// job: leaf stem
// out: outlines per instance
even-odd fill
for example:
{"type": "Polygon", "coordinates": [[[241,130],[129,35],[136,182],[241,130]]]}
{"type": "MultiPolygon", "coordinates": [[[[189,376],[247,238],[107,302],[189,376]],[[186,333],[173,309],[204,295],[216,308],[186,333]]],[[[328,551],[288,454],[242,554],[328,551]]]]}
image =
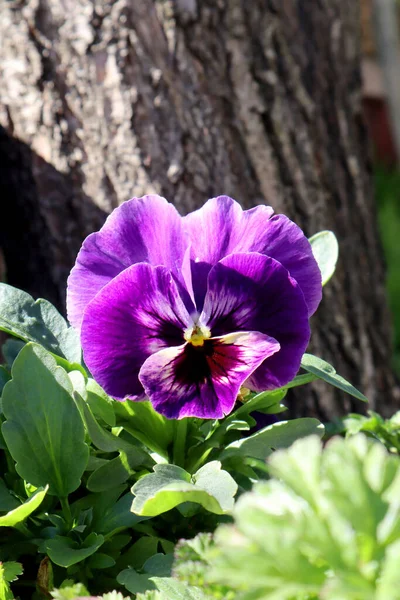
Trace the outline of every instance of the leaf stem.
{"type": "Polygon", "coordinates": [[[32,537],[32,533],[29,530],[25,523],[21,522],[13,526],[20,532],[20,533],[29,538],[32,537]]]}
{"type": "Polygon", "coordinates": [[[173,447],[173,464],[184,468],[185,464],[185,460],[186,440],[187,433],[188,419],[184,418],[177,421],[176,425],[176,429],[174,442],[173,447]]]}
{"type": "Polygon", "coordinates": [[[192,474],[193,474],[198,471],[200,467],[202,467],[209,455],[214,448],[213,446],[208,446],[197,459],[196,457],[193,463],[193,459],[192,458],[192,463],[187,467],[187,471],[192,474]]]}
{"type": "Polygon", "coordinates": [[[63,514],[65,520],[68,528],[70,529],[72,528],[73,520],[71,511],[67,496],[60,498],[60,501],[63,514]]]}
{"type": "Polygon", "coordinates": [[[155,442],[151,440],[144,434],[133,427],[127,421],[123,421],[120,426],[124,429],[131,435],[152,451],[158,454],[167,460],[168,460],[168,453],[160,446],[155,442]]]}

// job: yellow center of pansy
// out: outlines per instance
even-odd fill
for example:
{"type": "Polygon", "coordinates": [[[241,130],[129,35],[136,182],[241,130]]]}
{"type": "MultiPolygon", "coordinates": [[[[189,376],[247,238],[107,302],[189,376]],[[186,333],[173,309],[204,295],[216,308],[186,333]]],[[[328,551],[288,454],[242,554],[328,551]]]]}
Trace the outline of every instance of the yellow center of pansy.
{"type": "Polygon", "coordinates": [[[203,346],[205,341],[211,337],[211,330],[206,326],[197,324],[185,330],[184,335],[184,339],[189,343],[196,347],[197,346],[203,346]]]}

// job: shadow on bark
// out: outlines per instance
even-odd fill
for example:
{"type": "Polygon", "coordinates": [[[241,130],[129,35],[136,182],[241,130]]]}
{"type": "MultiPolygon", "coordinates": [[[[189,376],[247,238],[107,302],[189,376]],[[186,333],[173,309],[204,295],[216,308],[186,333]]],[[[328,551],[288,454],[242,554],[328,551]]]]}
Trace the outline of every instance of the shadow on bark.
{"type": "Polygon", "coordinates": [[[60,172],[30,149],[26,144],[9,135],[4,128],[0,127],[0,184],[3,212],[0,222],[0,246],[4,258],[5,281],[11,285],[25,290],[35,297],[41,296],[51,301],[65,315],[65,282],[84,237],[101,226],[107,215],[103,210],[94,205],[90,198],[81,193],[78,199],[72,192],[71,176],[60,172]]]}

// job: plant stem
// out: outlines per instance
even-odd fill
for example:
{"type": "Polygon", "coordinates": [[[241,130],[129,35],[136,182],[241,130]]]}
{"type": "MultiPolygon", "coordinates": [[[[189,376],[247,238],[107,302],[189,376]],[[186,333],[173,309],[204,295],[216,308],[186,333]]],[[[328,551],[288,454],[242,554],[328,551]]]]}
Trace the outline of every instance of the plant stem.
{"type": "Polygon", "coordinates": [[[68,501],[68,497],[61,497],[60,500],[61,505],[64,518],[69,529],[72,528],[73,521],[70,506],[68,501]]]}
{"type": "Polygon", "coordinates": [[[215,448],[212,446],[206,448],[200,456],[196,459],[194,463],[190,464],[187,469],[188,473],[194,474],[204,463],[211,452],[215,448]]]}
{"type": "Polygon", "coordinates": [[[21,533],[25,536],[29,538],[33,536],[32,535],[25,523],[22,522],[17,524],[14,527],[21,533]]]}
{"type": "Polygon", "coordinates": [[[179,420],[176,424],[176,429],[175,438],[173,446],[173,464],[184,468],[185,464],[185,458],[186,442],[188,419],[186,418],[179,420]]]}
{"type": "Polygon", "coordinates": [[[120,426],[124,429],[131,435],[152,451],[158,454],[162,457],[168,460],[168,453],[160,446],[154,441],[149,439],[146,435],[141,433],[127,422],[123,422],[120,426]]]}

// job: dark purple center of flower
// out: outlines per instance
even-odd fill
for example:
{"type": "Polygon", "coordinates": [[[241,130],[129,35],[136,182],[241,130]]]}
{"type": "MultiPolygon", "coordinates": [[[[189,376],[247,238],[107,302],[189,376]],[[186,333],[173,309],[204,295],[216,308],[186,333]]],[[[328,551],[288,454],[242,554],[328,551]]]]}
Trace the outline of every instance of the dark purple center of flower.
{"type": "Polygon", "coordinates": [[[187,343],[185,347],[180,359],[176,367],[176,378],[188,385],[204,383],[211,375],[211,367],[210,362],[214,353],[214,346],[212,340],[205,340],[202,346],[197,345],[197,346],[187,343]]]}

